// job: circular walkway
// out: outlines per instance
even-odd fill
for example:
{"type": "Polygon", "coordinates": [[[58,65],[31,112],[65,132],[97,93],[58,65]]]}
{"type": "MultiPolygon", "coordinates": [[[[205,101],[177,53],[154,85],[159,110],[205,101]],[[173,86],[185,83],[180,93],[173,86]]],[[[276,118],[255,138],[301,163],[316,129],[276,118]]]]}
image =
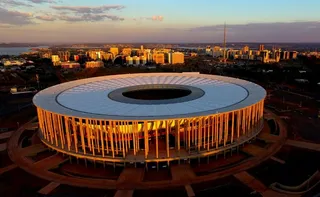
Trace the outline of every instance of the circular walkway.
{"type": "Polygon", "coordinates": [[[170,168],[172,175],[172,180],[156,181],[147,181],[137,180],[136,175],[140,173],[144,174],[144,169],[138,168],[130,168],[126,167],[122,172],[117,180],[104,179],[98,178],[88,178],[62,175],[48,170],[49,168],[53,168],[61,163],[65,162],[69,159],[62,157],[57,154],[36,162],[34,162],[27,157],[28,155],[36,154],[39,150],[48,148],[41,144],[34,144],[28,147],[22,148],[19,143],[20,136],[25,132],[31,132],[25,129],[37,119],[35,119],[24,125],[14,132],[8,142],[8,154],[11,160],[24,170],[34,175],[46,180],[63,184],[82,187],[105,189],[140,189],[163,188],[182,186],[209,181],[229,176],[244,171],[257,165],[266,160],[279,151],[282,146],[285,142],[287,134],[286,128],[283,122],[269,110],[265,110],[268,116],[273,118],[278,124],[280,131],[279,136],[271,136],[270,134],[261,132],[259,137],[264,138],[268,140],[272,138],[273,143],[261,152],[260,153],[241,162],[237,165],[215,172],[201,176],[196,176],[192,170],[191,176],[182,177],[183,174],[188,174],[188,170],[179,172],[182,168],[185,169],[191,168],[190,164],[176,165],[171,165],[170,168]],[[125,177],[132,177],[130,178],[123,178],[125,177]]]}

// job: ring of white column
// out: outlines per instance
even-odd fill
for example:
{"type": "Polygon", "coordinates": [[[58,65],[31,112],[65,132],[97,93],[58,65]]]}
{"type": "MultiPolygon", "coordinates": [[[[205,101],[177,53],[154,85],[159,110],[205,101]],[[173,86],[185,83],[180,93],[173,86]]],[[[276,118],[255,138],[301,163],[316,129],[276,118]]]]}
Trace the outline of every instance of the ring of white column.
{"type": "MultiPolygon", "coordinates": [[[[37,94],[34,99],[38,114],[39,124],[39,134],[41,139],[47,146],[60,152],[74,157],[96,161],[118,163],[156,162],[191,159],[213,155],[230,150],[250,140],[260,132],[263,126],[263,117],[265,90],[257,85],[243,80],[218,76],[196,74],[162,73],[154,73],[150,74],[142,74],[111,76],[74,81],[49,88],[37,94]],[[106,101],[97,96],[106,94],[117,88],[127,87],[144,84],[177,84],[190,85],[201,89],[206,92],[203,97],[183,103],[163,105],[141,105],[141,110],[137,104],[117,103],[111,100],[106,101]],[[98,105],[94,110],[87,107],[85,101],[81,96],[94,99],[98,105]],[[115,108],[106,114],[92,112],[106,112],[108,106],[115,108]],[[64,106],[60,102],[66,105],[79,107],[80,110],[64,106]],[[119,114],[130,113],[139,115],[120,116],[119,114]],[[219,93],[228,95],[224,100],[219,93]],[[107,90],[106,84],[113,88],[107,90]],[[210,92],[210,90],[219,90],[220,92],[210,92]],[[91,90],[97,97],[90,95],[91,90]],[[71,103],[72,98],[76,103],[71,103]]],[[[95,102],[91,101],[88,106],[94,106],[95,102]]]]}
{"type": "Polygon", "coordinates": [[[262,100],[254,105],[234,111],[201,117],[196,117],[179,119],[144,121],[115,121],[88,119],[70,117],[57,114],[38,108],[38,114],[40,129],[40,136],[43,142],[52,148],[58,151],[78,158],[82,158],[99,161],[120,162],[137,162],[168,161],[193,158],[217,154],[226,150],[237,146],[248,141],[259,133],[263,126],[263,109],[264,101],[262,100]],[[169,146],[169,135],[175,136],[175,144],[173,148],[169,146]],[[159,148],[159,139],[164,137],[165,147],[159,148]],[[150,142],[153,137],[154,141],[154,146],[152,150],[150,148],[150,142]],[[164,158],[159,152],[165,151],[164,158]],[[139,144],[143,141],[143,145],[139,144]]]}

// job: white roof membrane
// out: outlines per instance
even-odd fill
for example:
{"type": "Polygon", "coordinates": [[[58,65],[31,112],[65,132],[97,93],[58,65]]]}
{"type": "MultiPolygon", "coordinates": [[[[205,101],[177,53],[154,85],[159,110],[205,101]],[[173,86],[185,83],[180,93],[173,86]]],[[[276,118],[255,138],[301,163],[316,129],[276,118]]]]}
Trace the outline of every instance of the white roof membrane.
{"type": "Polygon", "coordinates": [[[92,78],[68,82],[54,86],[41,91],[35,95],[33,101],[36,106],[51,112],[67,116],[98,119],[113,120],[153,120],[202,116],[236,110],[253,104],[265,98],[266,92],[262,87],[251,82],[234,78],[211,75],[198,74],[176,73],[147,73],[143,74],[136,74],[116,75],[92,78]],[[205,93],[202,97],[192,100],[180,103],[156,104],[132,104],[115,101],[109,98],[108,94],[116,89],[147,84],[166,84],[185,85],[195,87],[204,91],[205,93]]]}

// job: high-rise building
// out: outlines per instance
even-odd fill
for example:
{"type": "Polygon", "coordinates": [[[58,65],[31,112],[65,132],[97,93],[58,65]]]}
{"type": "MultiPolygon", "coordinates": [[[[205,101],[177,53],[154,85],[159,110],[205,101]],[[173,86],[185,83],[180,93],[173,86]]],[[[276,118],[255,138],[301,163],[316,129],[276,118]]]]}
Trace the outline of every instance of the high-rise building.
{"type": "Polygon", "coordinates": [[[97,60],[98,58],[97,51],[93,50],[91,50],[87,52],[87,56],[91,57],[89,58],[93,60],[97,60]]]}
{"type": "Polygon", "coordinates": [[[52,52],[50,51],[44,51],[39,53],[40,58],[45,58],[50,59],[52,55],[52,52]]]}
{"type": "Polygon", "coordinates": [[[265,50],[265,46],[262,44],[260,44],[259,47],[259,51],[264,51],[265,50]]]}
{"type": "Polygon", "coordinates": [[[51,59],[53,63],[60,62],[60,57],[57,55],[53,55],[52,54],[51,59]]]}
{"type": "Polygon", "coordinates": [[[148,52],[146,58],[147,56],[147,61],[150,62],[154,61],[153,60],[153,54],[150,52],[152,51],[148,52]]]}
{"type": "Polygon", "coordinates": [[[133,65],[133,58],[131,56],[127,56],[126,59],[126,64],[129,65],[133,65]]]}
{"type": "Polygon", "coordinates": [[[74,61],[79,61],[80,57],[79,55],[74,55],[74,61]]]}
{"type": "Polygon", "coordinates": [[[297,51],[293,51],[291,52],[290,53],[290,59],[296,59],[298,54],[298,52],[297,51]]]}
{"type": "Polygon", "coordinates": [[[164,64],[165,62],[165,60],[164,53],[157,53],[153,54],[153,61],[157,64],[164,64]]]}
{"type": "Polygon", "coordinates": [[[213,55],[214,58],[223,57],[223,50],[217,50],[219,51],[215,51],[214,50],[213,55]]]}
{"type": "Polygon", "coordinates": [[[96,54],[96,58],[100,60],[108,60],[114,55],[111,53],[107,52],[100,50],[102,51],[97,51],[96,54]]]}
{"type": "Polygon", "coordinates": [[[133,65],[133,58],[131,56],[127,56],[126,59],[127,66],[128,65],[133,65]]]}
{"type": "Polygon", "coordinates": [[[245,45],[247,46],[244,46],[242,50],[243,54],[248,54],[249,50],[249,46],[245,45]]]}
{"type": "Polygon", "coordinates": [[[138,50],[138,56],[144,56],[145,53],[144,52],[146,51],[142,50],[138,50]]]}
{"type": "Polygon", "coordinates": [[[282,51],[281,54],[281,58],[282,60],[286,60],[290,59],[290,52],[288,51],[282,51]]]}
{"type": "Polygon", "coordinates": [[[172,64],[183,64],[184,62],[184,54],[180,52],[175,52],[173,53],[172,54],[172,64]]]}
{"type": "Polygon", "coordinates": [[[276,51],[273,51],[271,52],[269,61],[272,62],[279,62],[280,60],[280,51],[274,50],[276,51]]]}
{"type": "Polygon", "coordinates": [[[76,68],[80,68],[80,64],[76,62],[62,62],[61,64],[61,68],[68,69],[76,68]]]}
{"type": "Polygon", "coordinates": [[[119,53],[119,49],[116,47],[112,47],[111,46],[110,51],[114,56],[114,57],[118,55],[119,53]]]}
{"type": "Polygon", "coordinates": [[[275,51],[274,54],[274,58],[276,62],[279,62],[280,60],[280,51],[275,51]]]}
{"type": "Polygon", "coordinates": [[[261,50],[260,56],[261,54],[262,62],[266,63],[269,62],[269,54],[267,50],[263,50],[262,52],[261,50]]]}
{"type": "Polygon", "coordinates": [[[88,61],[90,62],[86,62],[85,67],[88,68],[92,68],[103,67],[104,65],[105,64],[101,61],[88,61]]]}
{"type": "Polygon", "coordinates": [[[214,46],[213,48],[213,52],[219,52],[221,49],[221,47],[219,46],[214,46]]]}
{"type": "Polygon", "coordinates": [[[132,49],[130,48],[123,48],[122,50],[122,54],[125,56],[131,56],[132,54],[131,55],[132,49]]]}
{"type": "Polygon", "coordinates": [[[57,52],[59,57],[61,61],[69,61],[70,59],[70,52],[68,51],[59,51],[57,52]]]}
{"type": "Polygon", "coordinates": [[[58,51],[57,53],[60,59],[63,59],[64,53],[64,51],[58,51]]]}
{"type": "Polygon", "coordinates": [[[97,58],[98,60],[102,60],[102,57],[104,52],[102,51],[98,51],[96,52],[97,58]]]}
{"type": "Polygon", "coordinates": [[[139,56],[139,54],[140,50],[138,49],[132,49],[131,52],[131,56],[139,56]]]}
{"type": "Polygon", "coordinates": [[[147,63],[147,59],[146,56],[141,56],[140,59],[140,64],[145,65],[147,63]]]}
{"type": "Polygon", "coordinates": [[[102,57],[103,60],[112,60],[113,58],[113,54],[108,52],[105,52],[102,57]]]}
{"type": "Polygon", "coordinates": [[[206,49],[206,53],[205,51],[206,55],[212,55],[212,51],[210,46],[207,46],[206,49]]]}
{"type": "Polygon", "coordinates": [[[192,52],[191,52],[190,55],[191,57],[195,57],[199,54],[192,52]]]}
{"type": "Polygon", "coordinates": [[[137,56],[135,56],[131,59],[133,59],[133,64],[136,65],[140,65],[140,58],[137,56]]]}
{"type": "Polygon", "coordinates": [[[168,62],[168,64],[172,64],[172,52],[167,52],[169,53],[164,53],[164,61],[166,65],[168,62]]]}
{"type": "Polygon", "coordinates": [[[70,59],[71,54],[70,53],[69,51],[66,51],[64,57],[64,61],[69,61],[70,59]]]}

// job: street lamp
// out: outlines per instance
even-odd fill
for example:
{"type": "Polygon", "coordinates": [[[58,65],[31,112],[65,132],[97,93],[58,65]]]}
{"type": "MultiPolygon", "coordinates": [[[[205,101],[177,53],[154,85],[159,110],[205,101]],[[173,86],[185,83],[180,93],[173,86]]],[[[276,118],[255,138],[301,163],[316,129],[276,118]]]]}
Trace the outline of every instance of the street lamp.
{"type": "Polygon", "coordinates": [[[40,87],[39,76],[40,75],[36,74],[36,78],[38,86],[38,90],[40,90],[40,87]]]}

